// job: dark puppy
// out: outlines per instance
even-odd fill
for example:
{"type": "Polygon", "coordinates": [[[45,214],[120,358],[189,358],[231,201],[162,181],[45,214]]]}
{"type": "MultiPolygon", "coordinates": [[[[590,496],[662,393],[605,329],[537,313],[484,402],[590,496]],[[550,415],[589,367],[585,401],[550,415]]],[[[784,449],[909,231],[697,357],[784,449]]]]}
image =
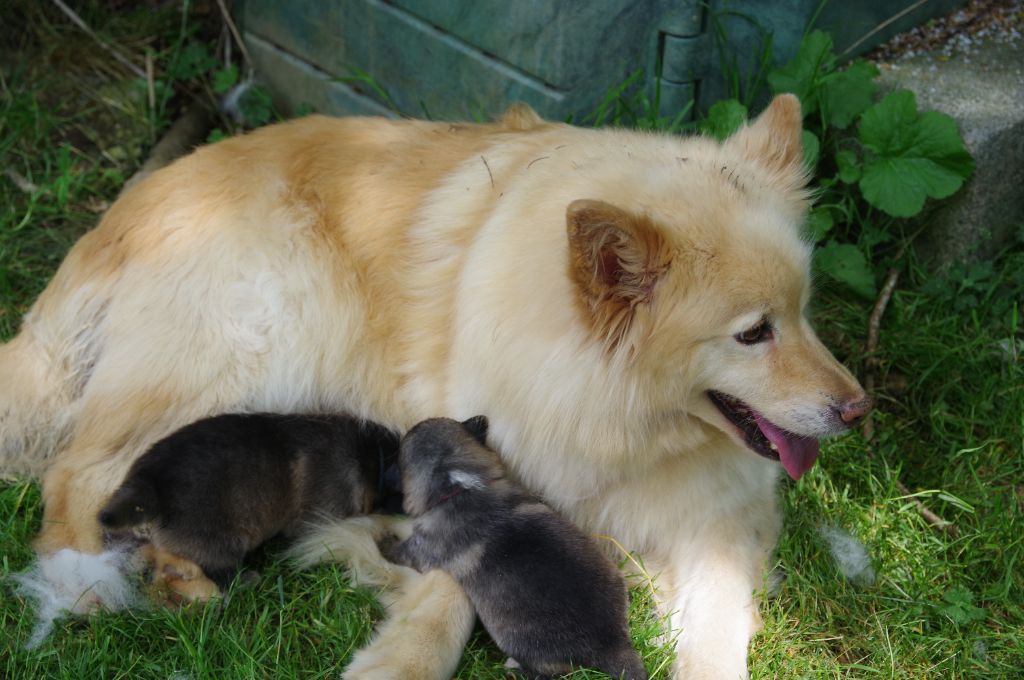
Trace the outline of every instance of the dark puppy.
{"type": "Polygon", "coordinates": [[[112,537],[129,536],[148,539],[156,549],[193,561],[222,590],[231,582],[246,554],[276,534],[294,535],[304,522],[322,517],[343,517],[368,512],[385,495],[381,488],[383,468],[397,456],[398,436],[382,426],[339,415],[228,414],[196,421],[158,442],[132,465],[124,481],[99,514],[99,520],[112,537]]]}
{"type": "Polygon", "coordinates": [[[560,675],[577,666],[589,667],[632,680],[642,680],[648,677],[638,653],[631,646],[627,623],[627,598],[624,580],[612,563],[574,526],[504,476],[504,469],[497,454],[485,446],[487,419],[481,416],[462,422],[438,418],[419,423],[402,440],[400,452],[405,510],[416,518],[412,535],[402,542],[384,549],[389,557],[422,571],[441,568],[461,584],[495,643],[532,677],[560,675]]]}

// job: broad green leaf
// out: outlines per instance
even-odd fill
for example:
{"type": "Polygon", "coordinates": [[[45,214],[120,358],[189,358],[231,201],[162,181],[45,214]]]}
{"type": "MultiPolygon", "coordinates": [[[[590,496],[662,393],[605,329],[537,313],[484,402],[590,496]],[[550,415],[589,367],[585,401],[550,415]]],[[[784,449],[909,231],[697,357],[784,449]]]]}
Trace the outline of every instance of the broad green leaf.
{"type": "Polygon", "coordinates": [[[847,285],[858,294],[868,299],[873,299],[876,292],[874,278],[863,254],[856,246],[849,244],[840,244],[830,240],[828,244],[818,249],[815,254],[815,264],[818,269],[835,280],[847,285]]]}
{"type": "Polygon", "coordinates": [[[189,42],[175,56],[168,68],[168,72],[171,77],[178,80],[190,80],[204,74],[217,66],[217,62],[210,54],[207,48],[203,43],[195,42],[189,42]]]}
{"type": "Polygon", "coordinates": [[[838,169],[838,178],[845,183],[850,184],[857,182],[861,176],[861,167],[857,157],[856,153],[850,150],[843,150],[836,153],[835,158],[838,169]]]}
{"type": "Polygon", "coordinates": [[[804,117],[817,111],[822,74],[832,70],[835,62],[835,56],[832,51],[833,44],[832,39],[827,33],[815,30],[805,36],[795,57],[785,65],[769,72],[767,79],[773,94],[793,93],[800,99],[804,117]]]}
{"type": "Polygon", "coordinates": [[[236,65],[232,64],[228,68],[219,70],[214,73],[213,82],[213,88],[214,92],[221,94],[226,92],[237,83],[238,77],[238,70],[236,65]]]}
{"type": "Polygon", "coordinates": [[[947,616],[958,625],[967,625],[971,623],[984,620],[987,616],[986,610],[974,605],[974,594],[968,589],[958,586],[947,590],[942,597],[946,604],[938,607],[939,611],[947,616]]]}
{"type": "Polygon", "coordinates": [[[834,222],[831,212],[825,208],[816,208],[809,213],[805,229],[805,233],[812,242],[816,243],[822,240],[828,233],[833,228],[834,222]]]}
{"type": "Polygon", "coordinates": [[[858,60],[842,71],[829,74],[822,79],[822,87],[820,97],[820,104],[827,117],[829,124],[840,129],[845,129],[863,112],[872,104],[877,87],[874,80],[878,74],[878,68],[872,64],[858,60]]]}
{"type": "Polygon", "coordinates": [[[804,129],[801,134],[801,142],[803,149],[804,157],[806,165],[813,171],[816,167],[819,159],[820,145],[818,138],[814,133],[804,129]]]}
{"type": "Polygon", "coordinates": [[[206,139],[206,143],[211,144],[215,143],[227,138],[229,136],[222,129],[218,127],[211,130],[206,139]]]}
{"type": "Polygon", "coordinates": [[[239,100],[239,108],[246,125],[253,128],[261,126],[269,122],[273,116],[273,108],[270,96],[264,89],[255,86],[248,89],[239,100]]]}
{"type": "Polygon", "coordinates": [[[726,99],[715,103],[708,112],[707,118],[700,123],[700,130],[722,141],[732,134],[747,120],[747,108],[741,103],[734,99],[726,99]]]}
{"type": "Polygon", "coordinates": [[[883,226],[886,222],[884,219],[877,222],[870,221],[863,224],[857,242],[860,248],[871,249],[880,244],[891,241],[893,237],[892,233],[883,226]]]}
{"type": "Polygon", "coordinates": [[[910,217],[920,212],[927,197],[945,198],[957,191],[973,169],[973,160],[964,147],[954,122],[950,117],[938,112],[918,113],[913,92],[901,90],[892,93],[866,111],[861,119],[859,139],[866,152],[860,184],[863,195],[870,204],[895,217],[910,217]]]}

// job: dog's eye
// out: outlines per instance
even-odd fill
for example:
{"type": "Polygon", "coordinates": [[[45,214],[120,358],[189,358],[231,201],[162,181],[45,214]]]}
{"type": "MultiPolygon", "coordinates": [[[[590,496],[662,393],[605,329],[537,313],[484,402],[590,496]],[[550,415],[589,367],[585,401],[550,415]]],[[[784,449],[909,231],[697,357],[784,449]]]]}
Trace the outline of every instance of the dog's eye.
{"type": "Polygon", "coordinates": [[[735,335],[735,339],[742,344],[750,345],[760,343],[772,339],[773,333],[771,325],[767,318],[764,317],[753,326],[735,335]]]}

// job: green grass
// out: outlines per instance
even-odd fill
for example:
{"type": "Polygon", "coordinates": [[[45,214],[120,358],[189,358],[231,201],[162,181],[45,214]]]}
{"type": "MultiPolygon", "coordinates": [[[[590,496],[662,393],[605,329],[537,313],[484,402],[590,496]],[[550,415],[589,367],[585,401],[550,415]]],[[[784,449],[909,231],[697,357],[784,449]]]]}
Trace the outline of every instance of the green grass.
{"type": "MultiPolygon", "coordinates": [[[[751,644],[753,677],[813,678],[826,677],[949,678],[1018,676],[1024,664],[1024,370],[1019,319],[1024,292],[1024,248],[1019,246],[982,271],[961,273],[950,282],[931,280],[915,267],[905,274],[882,325],[876,442],[868,450],[858,433],[827,443],[819,464],[798,483],[786,482],[781,491],[787,520],[776,560],[788,576],[776,595],[761,604],[765,626],[751,644]],[[852,585],[837,570],[817,530],[822,524],[840,526],[866,543],[877,577],[872,585],[852,585]],[[959,529],[956,538],[933,530],[896,488],[897,477],[959,529]]],[[[233,591],[227,602],[176,610],[161,608],[64,620],[37,650],[22,649],[34,625],[32,606],[13,594],[8,576],[28,567],[42,509],[36,483],[0,483],[0,631],[0,678],[166,678],[337,677],[354,651],[367,641],[382,611],[368,591],[350,587],[341,568],[328,566],[298,573],[268,554],[255,588],[233,591]]],[[[74,240],[97,221],[96,211],[112,199],[174,111],[151,112],[130,80],[111,67],[58,13],[19,3],[16,13],[27,29],[0,34],[4,56],[0,86],[0,170],[13,169],[40,188],[28,194],[0,176],[0,337],[9,337],[74,240]]],[[[827,287],[819,293],[814,318],[824,340],[849,366],[860,369],[869,305],[827,287]]],[[[166,63],[181,38],[180,9],[107,21],[100,5],[82,13],[112,39],[138,51],[147,45],[166,63]]],[[[655,677],[664,678],[671,658],[644,586],[635,587],[631,615],[634,638],[655,677]]],[[[462,678],[504,678],[503,658],[483,634],[474,635],[458,673],[462,678]]],[[[601,116],[613,120],[632,109],[611,103],[601,116]]],[[[646,126],[677,124],[646,117],[646,126]]],[[[597,678],[597,673],[579,672],[573,678],[597,678]]]]}

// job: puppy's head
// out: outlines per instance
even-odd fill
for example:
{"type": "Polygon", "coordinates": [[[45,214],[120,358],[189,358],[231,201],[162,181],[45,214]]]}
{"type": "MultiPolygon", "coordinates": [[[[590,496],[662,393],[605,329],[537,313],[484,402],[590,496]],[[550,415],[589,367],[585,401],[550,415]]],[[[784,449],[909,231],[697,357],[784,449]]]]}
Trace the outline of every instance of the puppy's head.
{"type": "Polygon", "coordinates": [[[656,418],[666,420],[683,413],[725,433],[756,454],[780,461],[789,474],[798,479],[817,459],[817,438],[845,431],[868,412],[871,402],[851,374],[822,346],[804,316],[810,295],[811,246],[800,234],[808,206],[799,103],[791,94],[777,97],[761,116],[721,144],[702,139],[680,141],[671,168],[661,149],[629,175],[643,178],[624,185],[622,172],[599,187],[601,199],[583,198],[568,205],[569,270],[580,312],[592,336],[606,347],[610,363],[620,366],[623,379],[656,418]]]}
{"type": "Polygon", "coordinates": [[[486,446],[488,422],[485,416],[477,416],[462,422],[446,418],[428,419],[414,426],[402,439],[399,458],[401,467],[405,512],[414,516],[422,514],[439,502],[463,489],[481,488],[503,475],[504,469],[498,455],[486,446]]]}

